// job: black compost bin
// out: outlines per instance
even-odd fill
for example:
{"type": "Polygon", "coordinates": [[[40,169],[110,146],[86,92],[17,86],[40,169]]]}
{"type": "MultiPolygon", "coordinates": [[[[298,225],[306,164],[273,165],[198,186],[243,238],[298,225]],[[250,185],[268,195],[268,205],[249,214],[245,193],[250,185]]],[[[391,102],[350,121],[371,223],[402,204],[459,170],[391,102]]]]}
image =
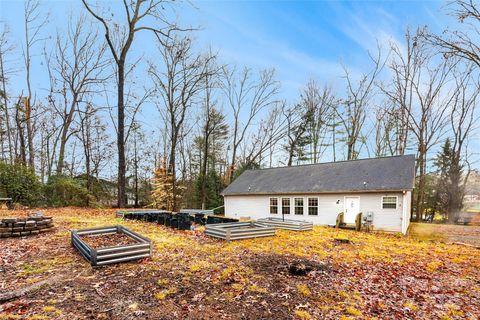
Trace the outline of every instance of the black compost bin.
{"type": "Polygon", "coordinates": [[[181,230],[190,230],[191,224],[191,218],[190,214],[186,213],[179,213],[177,214],[178,224],[178,228],[181,230]]]}
{"type": "Polygon", "coordinates": [[[194,222],[201,225],[205,225],[206,223],[205,214],[201,213],[195,213],[194,218],[194,222]]]}

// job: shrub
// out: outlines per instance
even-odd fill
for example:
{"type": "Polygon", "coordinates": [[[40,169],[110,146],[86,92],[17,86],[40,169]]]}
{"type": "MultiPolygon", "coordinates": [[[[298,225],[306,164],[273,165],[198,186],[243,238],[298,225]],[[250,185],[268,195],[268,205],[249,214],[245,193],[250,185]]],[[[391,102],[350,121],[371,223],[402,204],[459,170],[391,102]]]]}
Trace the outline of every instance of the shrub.
{"type": "Polygon", "coordinates": [[[0,197],[5,197],[12,198],[13,203],[20,203],[24,205],[31,206],[38,204],[42,197],[42,193],[41,184],[38,178],[31,169],[23,165],[17,164],[12,165],[0,161],[0,197]]]}
{"type": "Polygon", "coordinates": [[[74,179],[63,175],[57,175],[55,176],[50,176],[46,185],[45,186],[45,192],[47,199],[49,205],[54,207],[71,206],[87,206],[90,204],[94,203],[95,199],[89,194],[87,189],[74,179]]]}

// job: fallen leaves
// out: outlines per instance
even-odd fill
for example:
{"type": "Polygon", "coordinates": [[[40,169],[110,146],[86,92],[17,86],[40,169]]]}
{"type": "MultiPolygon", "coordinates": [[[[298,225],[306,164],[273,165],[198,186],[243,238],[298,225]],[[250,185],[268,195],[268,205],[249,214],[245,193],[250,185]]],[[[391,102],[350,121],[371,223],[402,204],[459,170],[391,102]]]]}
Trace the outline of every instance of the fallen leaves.
{"type": "MultiPolygon", "coordinates": [[[[0,306],[0,314],[23,317],[28,316],[55,318],[57,313],[63,318],[99,317],[105,319],[132,317],[172,319],[184,318],[199,319],[254,319],[265,318],[288,319],[423,318],[442,318],[449,319],[478,318],[480,311],[480,251],[470,247],[425,241],[385,234],[365,233],[319,227],[307,232],[278,231],[276,237],[230,242],[219,241],[205,236],[201,229],[193,231],[179,231],[152,223],[116,219],[113,210],[96,210],[76,208],[46,209],[46,214],[54,216],[57,227],[55,233],[36,237],[9,239],[1,243],[0,255],[4,271],[0,275],[0,293],[47,280],[46,285],[27,295],[0,306]],[[154,245],[154,254],[150,259],[92,269],[70,245],[69,230],[109,225],[121,224],[151,239],[154,245]],[[291,265],[306,269],[301,275],[295,275],[290,272],[291,265]],[[49,283],[48,278],[60,275],[65,278],[61,282],[49,283]],[[349,239],[351,243],[339,243],[334,239],[349,239]]],[[[96,238],[95,245],[105,246],[111,244],[96,238]]]]}

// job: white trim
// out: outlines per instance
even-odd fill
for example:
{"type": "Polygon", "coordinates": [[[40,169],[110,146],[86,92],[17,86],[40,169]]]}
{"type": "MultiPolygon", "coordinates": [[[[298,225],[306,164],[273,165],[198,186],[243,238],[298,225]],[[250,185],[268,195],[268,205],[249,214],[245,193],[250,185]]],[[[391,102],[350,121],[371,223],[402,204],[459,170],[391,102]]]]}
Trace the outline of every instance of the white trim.
{"type": "Polygon", "coordinates": [[[281,210],[281,214],[284,215],[291,215],[292,213],[292,202],[290,197],[281,197],[280,200],[281,210]],[[284,199],[288,199],[289,201],[289,206],[288,204],[289,212],[288,214],[283,212],[284,204],[283,206],[283,201],[284,199]]]}
{"type": "Polygon", "coordinates": [[[296,216],[300,216],[300,214],[296,214],[296,207],[297,207],[295,203],[295,200],[298,199],[302,199],[302,214],[301,214],[302,216],[305,215],[305,198],[303,197],[294,197],[293,200],[293,215],[296,216]]]}
{"type": "Polygon", "coordinates": [[[361,209],[360,196],[356,196],[346,195],[345,197],[344,195],[344,200],[343,204],[344,208],[344,217],[346,217],[346,208],[345,208],[347,203],[346,198],[357,198],[358,200],[358,211],[360,211],[356,213],[356,215],[361,212],[361,209]]]}
{"type": "Polygon", "coordinates": [[[274,215],[278,215],[279,213],[279,204],[278,197],[269,197],[268,207],[269,209],[269,214],[274,215]],[[272,207],[271,202],[272,199],[276,199],[277,201],[277,206],[276,204],[277,209],[277,213],[272,213],[271,210],[272,207]]]}
{"type": "Polygon", "coordinates": [[[398,208],[398,204],[399,204],[398,200],[398,196],[394,195],[382,195],[381,198],[381,204],[380,208],[383,210],[397,210],[398,208]],[[383,199],[386,197],[391,197],[391,198],[395,197],[395,208],[385,208],[383,207],[384,201],[383,199]]]}
{"type": "Polygon", "coordinates": [[[407,233],[410,222],[410,212],[411,196],[411,191],[407,191],[403,193],[402,222],[402,231],[401,229],[402,234],[406,235],[407,233]]]}
{"type": "MultiPolygon", "coordinates": [[[[314,216],[312,217],[319,216],[319,212],[320,204],[319,197],[307,197],[307,215],[310,216],[314,216]],[[317,210],[317,214],[315,215],[310,215],[309,212],[310,205],[309,204],[309,199],[316,199],[317,201],[317,207],[316,205],[317,210]]],[[[313,206],[312,207],[313,209],[313,206]]]]}

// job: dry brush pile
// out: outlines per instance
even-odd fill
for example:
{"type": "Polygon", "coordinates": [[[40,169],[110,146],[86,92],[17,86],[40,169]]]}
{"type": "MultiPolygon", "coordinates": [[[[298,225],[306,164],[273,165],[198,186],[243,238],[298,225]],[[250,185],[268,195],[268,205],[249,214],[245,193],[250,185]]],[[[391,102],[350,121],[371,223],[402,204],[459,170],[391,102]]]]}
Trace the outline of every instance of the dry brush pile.
{"type": "MultiPolygon", "coordinates": [[[[114,211],[70,208],[45,210],[56,222],[56,232],[30,237],[1,240],[0,269],[0,305],[0,318],[63,319],[71,318],[114,319],[146,318],[157,319],[339,319],[383,318],[444,319],[477,319],[480,313],[480,250],[469,247],[426,241],[419,241],[394,235],[360,233],[319,227],[310,232],[278,231],[275,237],[229,242],[212,239],[204,235],[202,231],[179,231],[147,222],[125,221],[115,218],[114,211]],[[154,254],[152,258],[130,263],[93,268],[70,246],[69,229],[121,224],[150,238],[154,243],[154,254]],[[293,269],[307,270],[298,276],[292,273],[293,269]],[[349,243],[337,242],[335,238],[349,238],[349,243]]],[[[3,211],[0,218],[12,213],[3,211]]]]}

